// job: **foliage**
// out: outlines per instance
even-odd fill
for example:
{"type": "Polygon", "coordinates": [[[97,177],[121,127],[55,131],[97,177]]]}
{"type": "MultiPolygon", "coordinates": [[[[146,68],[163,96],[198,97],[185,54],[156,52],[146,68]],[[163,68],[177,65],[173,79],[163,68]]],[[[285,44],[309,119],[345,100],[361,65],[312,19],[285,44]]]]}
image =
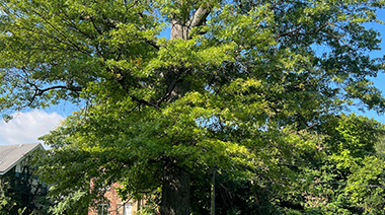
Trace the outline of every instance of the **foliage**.
{"type": "MultiPolygon", "coordinates": [[[[378,206],[377,199],[368,200],[369,193],[362,192],[356,187],[336,184],[312,183],[311,190],[304,192],[304,184],[319,180],[329,182],[374,182],[360,177],[358,172],[364,172],[381,164],[381,159],[371,162],[365,157],[367,153],[373,153],[379,127],[375,122],[341,113],[351,105],[361,104],[362,108],[384,112],[384,99],[369,79],[382,70],[384,58],[372,59],[367,53],[379,49],[379,33],[362,25],[368,22],[380,22],[375,15],[376,10],[383,7],[383,1],[367,0],[261,1],[178,0],[130,1],[101,0],[97,2],[84,0],[7,0],[0,3],[0,57],[5,60],[0,62],[0,112],[7,114],[26,108],[48,107],[63,100],[75,103],[85,101],[87,106],[68,117],[62,125],[42,139],[53,148],[42,161],[40,173],[46,181],[53,184],[51,195],[61,202],[53,209],[53,213],[85,214],[88,206],[103,200],[104,188],[114,182],[121,183],[120,193],[124,198],[129,194],[138,198],[159,189],[165,190],[169,180],[166,174],[169,166],[187,173],[193,188],[205,187],[212,169],[216,168],[221,189],[227,188],[236,193],[247,191],[247,198],[236,194],[239,205],[246,206],[251,210],[236,213],[255,213],[250,209],[275,211],[300,205],[306,213],[350,213],[354,204],[368,203],[370,210],[378,206]],[[160,37],[160,32],[171,29],[171,38],[160,37]],[[269,194],[264,198],[259,198],[266,190],[269,194]],[[312,199],[315,192],[320,199],[312,199]]],[[[207,210],[208,188],[191,207],[195,211],[207,210]]],[[[161,207],[167,202],[162,191],[161,207]]],[[[231,210],[223,204],[218,209],[231,210]]],[[[219,198],[224,203],[228,200],[219,198]]]]}
{"type": "Polygon", "coordinates": [[[322,144],[322,159],[315,160],[305,167],[300,175],[304,180],[301,186],[296,187],[297,190],[292,198],[304,207],[298,211],[318,210],[322,214],[382,214],[384,209],[381,199],[384,197],[383,188],[383,169],[381,166],[385,160],[374,150],[383,137],[385,131],[384,126],[374,120],[352,114],[348,116],[342,114],[333,120],[330,120],[324,124],[322,129],[327,136],[322,144]]]}
{"type": "Polygon", "coordinates": [[[11,202],[11,198],[10,197],[6,195],[6,191],[8,186],[8,184],[4,183],[0,186],[0,214],[7,214],[12,209],[13,205],[11,202]]]}
{"type": "MultiPolygon", "coordinates": [[[[36,200],[45,200],[45,196],[37,193],[42,189],[42,184],[39,182],[33,182],[33,170],[24,168],[22,173],[16,173],[14,168],[1,177],[0,192],[0,213],[5,215],[12,214],[26,215],[31,213],[35,209],[36,205],[36,200]]],[[[40,202],[42,206],[49,206],[49,201],[43,201],[45,202],[40,202]]]]}

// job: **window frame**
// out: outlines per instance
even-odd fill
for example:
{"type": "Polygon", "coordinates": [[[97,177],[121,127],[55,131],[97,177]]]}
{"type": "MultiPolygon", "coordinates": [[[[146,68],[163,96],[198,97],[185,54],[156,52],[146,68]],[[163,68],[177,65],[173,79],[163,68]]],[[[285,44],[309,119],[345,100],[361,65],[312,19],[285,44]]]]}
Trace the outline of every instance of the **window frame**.
{"type": "Polygon", "coordinates": [[[108,215],[109,213],[109,204],[97,204],[97,215],[108,215]]]}
{"type": "Polygon", "coordinates": [[[133,213],[133,204],[131,202],[127,202],[123,204],[123,215],[132,215],[133,213]],[[130,208],[130,211],[125,211],[127,210],[126,207],[127,206],[131,207],[130,208]]]}

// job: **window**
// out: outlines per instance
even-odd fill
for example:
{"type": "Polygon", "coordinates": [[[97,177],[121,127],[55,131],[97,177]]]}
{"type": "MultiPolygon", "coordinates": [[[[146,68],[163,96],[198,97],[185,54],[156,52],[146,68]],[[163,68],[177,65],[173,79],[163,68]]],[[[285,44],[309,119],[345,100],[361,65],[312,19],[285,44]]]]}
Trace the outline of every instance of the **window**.
{"type": "Polygon", "coordinates": [[[132,215],[132,204],[130,203],[125,203],[124,206],[123,215],[132,215]]]}
{"type": "Polygon", "coordinates": [[[107,204],[98,204],[97,207],[97,215],[108,215],[108,211],[109,205],[107,204]]]}

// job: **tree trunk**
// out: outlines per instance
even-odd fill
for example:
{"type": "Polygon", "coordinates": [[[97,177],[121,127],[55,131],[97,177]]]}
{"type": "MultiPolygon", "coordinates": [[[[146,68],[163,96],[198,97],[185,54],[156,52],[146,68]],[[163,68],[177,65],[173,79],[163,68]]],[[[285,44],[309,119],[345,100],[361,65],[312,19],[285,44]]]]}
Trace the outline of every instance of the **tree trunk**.
{"type": "Polygon", "coordinates": [[[180,22],[176,20],[172,20],[171,25],[172,25],[171,32],[171,39],[180,38],[185,39],[183,40],[188,40],[189,38],[189,28],[185,25],[181,24],[180,22]]]}
{"type": "MultiPolygon", "coordinates": [[[[171,158],[169,161],[164,163],[163,170],[162,192],[160,210],[161,215],[190,215],[190,174],[178,166],[176,158],[171,158]]],[[[186,40],[191,39],[189,35],[191,28],[203,24],[210,10],[207,8],[199,8],[190,18],[187,22],[180,20],[175,16],[171,23],[171,39],[181,39],[186,40]]],[[[169,83],[175,83],[172,89],[169,102],[173,102],[184,95],[190,91],[191,82],[183,79],[180,74],[171,74],[167,78],[175,80],[169,80],[169,83]]],[[[179,73],[183,72],[181,69],[179,73]]]]}
{"type": "Polygon", "coordinates": [[[190,174],[174,164],[175,163],[168,162],[164,164],[163,173],[162,196],[161,205],[160,209],[161,215],[190,215],[190,174]]]}
{"type": "MultiPolygon", "coordinates": [[[[164,163],[163,170],[162,193],[160,211],[161,215],[190,215],[190,174],[178,166],[176,159],[170,157],[170,161],[164,163]]],[[[167,102],[173,102],[179,98],[185,95],[190,89],[190,82],[182,79],[180,76],[180,74],[168,74],[167,79],[175,79],[173,80],[169,80],[170,83],[175,83],[171,91],[171,99],[167,102]]],[[[171,31],[171,39],[180,38],[187,40],[188,31],[185,27],[177,23],[177,21],[173,20],[173,25],[171,31]]],[[[176,72],[182,73],[184,71],[181,70],[176,72]]]]}
{"type": "MultiPolygon", "coordinates": [[[[190,215],[190,174],[177,165],[177,160],[174,158],[170,158],[170,160],[164,163],[163,170],[162,193],[160,211],[161,215],[190,215]]],[[[170,79],[178,79],[176,80],[168,80],[176,85],[172,88],[171,95],[169,102],[173,102],[179,98],[185,95],[190,89],[190,83],[187,81],[182,79],[179,74],[169,74],[167,78],[170,79]]],[[[181,38],[187,41],[188,33],[188,29],[176,20],[172,21],[171,35],[171,39],[181,38]]],[[[181,73],[184,71],[179,71],[177,72],[181,73]]]]}

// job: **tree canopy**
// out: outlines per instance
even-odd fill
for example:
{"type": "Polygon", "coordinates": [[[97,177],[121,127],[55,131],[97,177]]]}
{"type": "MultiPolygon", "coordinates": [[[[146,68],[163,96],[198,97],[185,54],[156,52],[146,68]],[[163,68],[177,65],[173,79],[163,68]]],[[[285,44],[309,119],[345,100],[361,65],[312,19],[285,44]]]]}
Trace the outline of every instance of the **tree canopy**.
{"type": "MultiPolygon", "coordinates": [[[[370,57],[369,52],[380,49],[380,35],[376,30],[363,26],[369,22],[380,22],[376,17],[376,10],[385,6],[381,0],[311,0],[233,0],[142,0],[1,0],[0,5],[0,110],[8,120],[10,113],[28,108],[43,108],[64,101],[86,104],[83,108],[67,118],[62,125],[43,138],[52,148],[41,164],[41,173],[49,183],[54,184],[51,194],[61,199],[54,213],[85,214],[89,206],[103,198],[104,187],[114,182],[121,183],[120,195],[141,198],[161,189],[161,214],[190,214],[207,209],[207,195],[196,196],[193,189],[204,190],[209,187],[208,180],[213,171],[219,175],[218,180],[236,190],[246,189],[250,195],[251,203],[261,210],[262,201],[284,207],[284,199],[290,209],[297,204],[293,199],[306,199],[304,192],[285,196],[304,181],[313,181],[315,176],[360,182],[364,180],[359,172],[369,171],[363,167],[379,165],[376,160],[365,160],[366,153],[375,153],[375,142],[380,140],[382,127],[375,122],[355,116],[346,116],[341,113],[353,105],[383,113],[385,105],[383,96],[370,80],[382,71],[384,59],[370,57]],[[332,168],[326,172],[338,171],[335,176],[319,175],[322,168],[332,168]],[[267,189],[272,195],[265,200],[257,195],[267,189]],[[363,133],[353,127],[361,125],[374,133],[363,133]],[[161,32],[169,31],[170,38],[161,37],[161,32]]],[[[362,201],[366,194],[359,187],[349,186],[345,190],[354,194],[349,201],[362,201]]],[[[313,189],[320,189],[321,183],[313,189]]]]}

